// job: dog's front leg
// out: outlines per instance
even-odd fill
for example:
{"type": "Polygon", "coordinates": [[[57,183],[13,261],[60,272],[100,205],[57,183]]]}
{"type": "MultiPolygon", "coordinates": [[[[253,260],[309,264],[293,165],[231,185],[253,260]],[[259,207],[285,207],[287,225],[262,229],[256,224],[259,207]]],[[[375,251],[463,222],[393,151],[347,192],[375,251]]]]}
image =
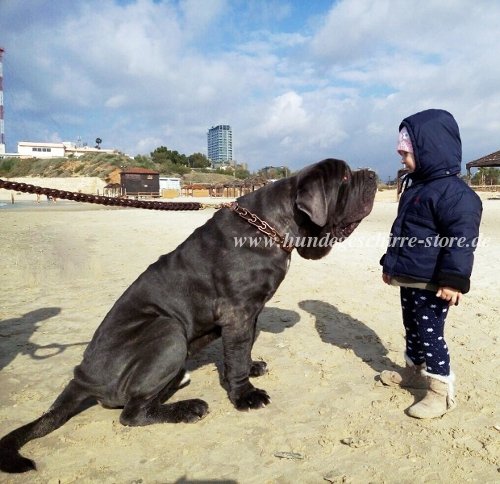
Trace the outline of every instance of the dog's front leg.
{"type": "Polygon", "coordinates": [[[230,324],[223,327],[222,334],[224,357],[224,375],[228,388],[229,398],[238,410],[244,410],[261,408],[266,406],[271,401],[269,395],[263,390],[256,388],[250,383],[249,379],[252,361],[251,360],[251,352],[254,336],[254,330],[255,318],[237,326],[230,324]]]}

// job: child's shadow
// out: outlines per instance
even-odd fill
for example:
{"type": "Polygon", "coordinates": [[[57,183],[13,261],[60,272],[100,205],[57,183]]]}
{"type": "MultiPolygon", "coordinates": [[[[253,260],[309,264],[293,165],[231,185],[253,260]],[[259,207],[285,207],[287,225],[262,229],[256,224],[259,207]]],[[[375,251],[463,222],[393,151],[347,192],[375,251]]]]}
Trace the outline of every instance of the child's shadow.
{"type": "Polygon", "coordinates": [[[37,330],[41,322],[56,316],[61,312],[61,309],[56,307],[50,307],[46,308],[41,308],[27,313],[18,318],[7,319],[0,322],[0,370],[7,366],[18,354],[27,355],[34,359],[43,359],[51,357],[63,352],[68,346],[85,345],[89,342],[84,342],[68,344],[51,343],[46,345],[40,345],[30,342],[30,338],[37,330]]]}
{"type": "Polygon", "coordinates": [[[334,306],[326,302],[315,300],[308,300],[299,302],[299,307],[312,315],[316,318],[315,325],[318,332],[323,342],[331,344],[346,349],[352,349],[356,355],[378,373],[386,369],[398,368],[387,356],[387,350],[376,333],[362,322],[353,318],[349,315],[341,312],[334,306]]]}

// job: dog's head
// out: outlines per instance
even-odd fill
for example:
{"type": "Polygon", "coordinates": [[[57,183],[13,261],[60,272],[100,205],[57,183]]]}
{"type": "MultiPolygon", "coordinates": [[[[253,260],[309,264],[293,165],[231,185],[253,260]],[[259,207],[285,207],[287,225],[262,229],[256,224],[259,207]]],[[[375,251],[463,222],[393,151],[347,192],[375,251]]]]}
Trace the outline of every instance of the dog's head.
{"type": "Polygon", "coordinates": [[[366,169],[352,172],[345,161],[333,159],[327,159],[305,168],[296,175],[296,192],[294,216],[299,229],[301,239],[297,245],[297,251],[303,257],[309,259],[318,259],[325,256],[331,249],[333,242],[343,240],[351,234],[361,221],[365,217],[372,211],[376,190],[376,177],[374,172],[366,169]],[[309,242],[305,242],[307,238],[311,238],[309,242]]]}

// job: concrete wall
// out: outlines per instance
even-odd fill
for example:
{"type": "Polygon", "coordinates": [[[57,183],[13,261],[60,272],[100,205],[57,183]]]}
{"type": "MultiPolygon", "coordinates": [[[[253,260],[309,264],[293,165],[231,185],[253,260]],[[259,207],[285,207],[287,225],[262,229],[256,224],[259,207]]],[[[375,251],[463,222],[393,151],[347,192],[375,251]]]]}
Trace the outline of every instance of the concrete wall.
{"type": "MultiPolygon", "coordinates": [[[[25,177],[19,177],[17,178],[9,178],[5,180],[35,185],[43,187],[69,191],[103,195],[103,190],[107,183],[97,177],[79,177],[57,178],[25,177]]],[[[11,198],[12,190],[0,189],[0,200],[10,200],[11,198]]],[[[33,194],[25,194],[19,195],[14,191],[15,198],[19,200],[30,200],[37,197],[33,194]]]]}

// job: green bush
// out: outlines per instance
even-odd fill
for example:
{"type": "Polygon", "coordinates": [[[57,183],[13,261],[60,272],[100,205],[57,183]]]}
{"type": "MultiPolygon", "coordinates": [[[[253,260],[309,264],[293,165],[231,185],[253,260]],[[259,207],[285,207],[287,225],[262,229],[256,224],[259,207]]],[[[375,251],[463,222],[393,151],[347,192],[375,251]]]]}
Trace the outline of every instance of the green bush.
{"type": "Polygon", "coordinates": [[[16,160],[17,159],[11,158],[5,158],[0,160],[0,175],[2,176],[9,177],[16,160]]]}
{"type": "Polygon", "coordinates": [[[496,185],[500,184],[500,169],[493,167],[480,167],[473,177],[471,181],[473,185],[496,185]]]}

